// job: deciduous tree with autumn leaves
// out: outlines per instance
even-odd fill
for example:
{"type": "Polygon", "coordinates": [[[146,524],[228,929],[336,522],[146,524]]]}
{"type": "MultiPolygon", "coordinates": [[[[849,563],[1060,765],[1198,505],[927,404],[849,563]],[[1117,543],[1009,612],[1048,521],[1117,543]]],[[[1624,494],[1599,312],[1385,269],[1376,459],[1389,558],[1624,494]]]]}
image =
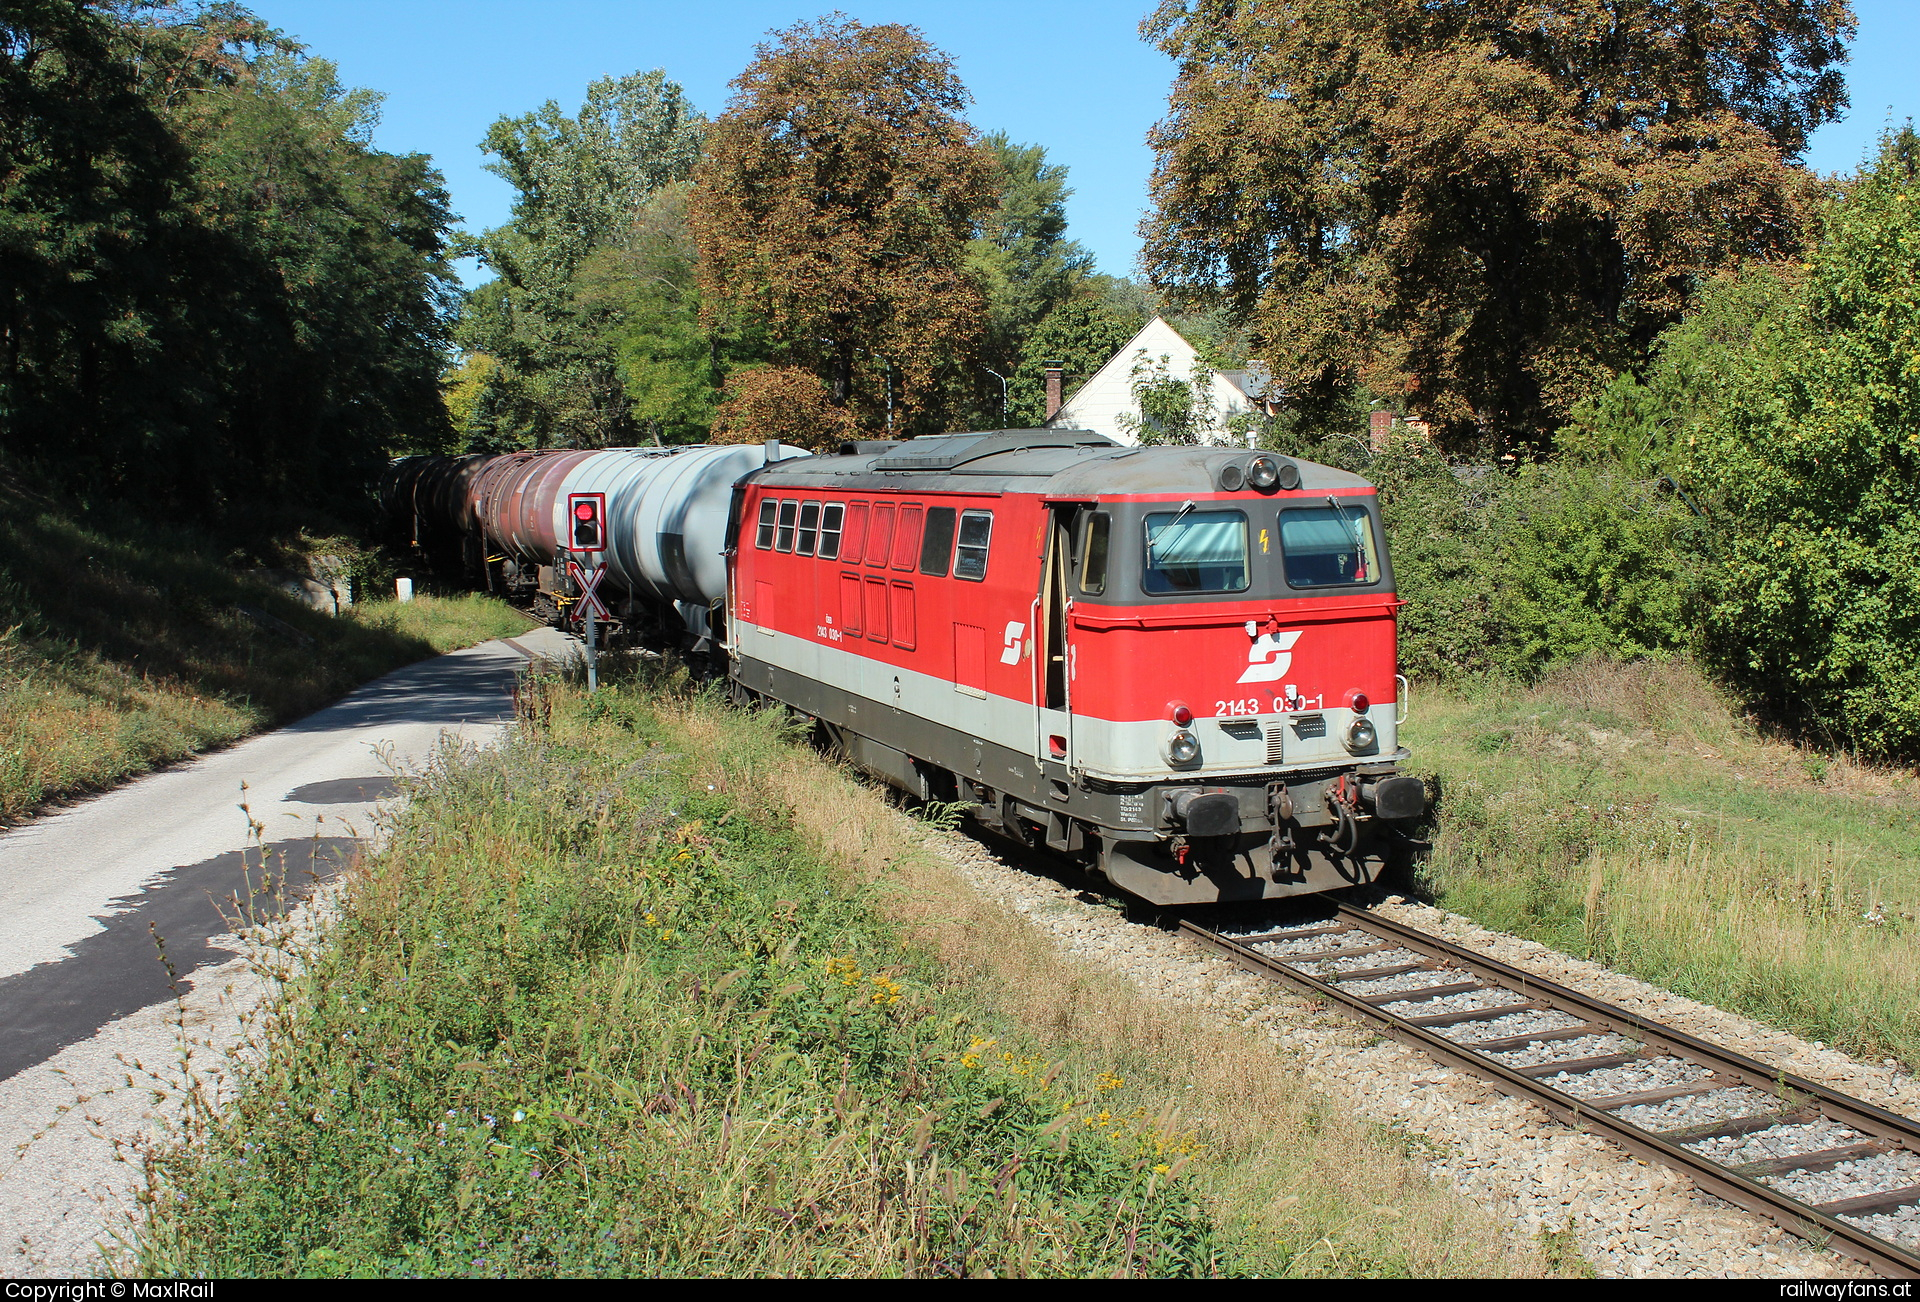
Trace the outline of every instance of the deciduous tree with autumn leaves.
{"type": "Polygon", "coordinates": [[[1223,295],[1252,319],[1257,343],[1302,404],[1331,403],[1357,382],[1431,420],[1455,443],[1538,452],[1574,405],[1644,359],[1655,336],[1679,317],[1700,279],[1737,265],[1795,255],[1819,186],[1795,161],[1812,130],[1847,104],[1837,67],[1854,24],[1847,0],[1269,0],[1165,0],[1143,30],[1179,63],[1169,115],[1150,136],[1158,155],[1144,259],[1158,284],[1192,298],[1223,295]]]}
{"type": "Polygon", "coordinates": [[[735,96],[707,133],[705,156],[695,171],[690,218],[700,252],[701,307],[711,327],[729,315],[753,320],[764,330],[777,362],[810,370],[824,381],[829,404],[865,416],[865,425],[905,431],[914,415],[934,421],[939,370],[967,354],[986,326],[981,289],[965,262],[968,241],[998,198],[990,159],[961,113],[969,97],[947,58],[913,28],[896,24],[869,26],[834,16],[776,32],[733,85],[735,96]]]}

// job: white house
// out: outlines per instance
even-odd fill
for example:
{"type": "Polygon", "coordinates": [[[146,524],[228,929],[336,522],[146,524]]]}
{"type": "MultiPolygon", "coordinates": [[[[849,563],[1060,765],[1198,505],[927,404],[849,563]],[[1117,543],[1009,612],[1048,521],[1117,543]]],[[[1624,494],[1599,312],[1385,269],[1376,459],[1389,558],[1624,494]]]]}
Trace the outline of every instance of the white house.
{"type": "Polygon", "coordinates": [[[1122,416],[1140,417],[1133,393],[1134,367],[1143,361],[1150,366],[1166,357],[1168,376],[1192,383],[1196,371],[1210,375],[1213,421],[1205,437],[1216,443],[1228,440],[1227,421],[1235,415],[1265,410],[1269,375],[1257,362],[1239,370],[1221,371],[1205,367],[1193,346],[1161,317],[1156,316],[1054,411],[1045,423],[1046,427],[1093,430],[1128,446],[1139,443],[1138,435],[1121,420],[1122,416]]]}

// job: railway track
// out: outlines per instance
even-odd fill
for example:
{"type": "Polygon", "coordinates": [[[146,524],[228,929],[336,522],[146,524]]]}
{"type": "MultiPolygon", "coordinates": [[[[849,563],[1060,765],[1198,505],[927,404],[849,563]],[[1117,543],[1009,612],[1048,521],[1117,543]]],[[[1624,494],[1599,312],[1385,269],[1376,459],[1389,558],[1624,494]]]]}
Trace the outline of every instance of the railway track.
{"type": "Polygon", "coordinates": [[[1772,1220],[1793,1234],[1861,1261],[1891,1277],[1920,1278],[1920,1124],[1391,920],[1342,904],[1332,919],[1236,936],[1181,922],[1180,933],[1261,976],[1295,985],[1405,1043],[1644,1157],[1681,1170],[1703,1189],[1772,1220]]]}

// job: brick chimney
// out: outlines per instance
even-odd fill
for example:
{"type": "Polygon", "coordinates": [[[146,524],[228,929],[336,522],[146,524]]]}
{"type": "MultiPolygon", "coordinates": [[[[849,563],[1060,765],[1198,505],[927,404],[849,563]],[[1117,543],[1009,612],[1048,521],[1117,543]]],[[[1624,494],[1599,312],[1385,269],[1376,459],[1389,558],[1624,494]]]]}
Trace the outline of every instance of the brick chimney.
{"type": "Polygon", "coordinates": [[[1375,452],[1382,452],[1387,448],[1393,421],[1392,412],[1376,410],[1369,414],[1369,448],[1375,452]]]}
{"type": "Polygon", "coordinates": [[[1048,361],[1043,363],[1046,391],[1045,421],[1050,421],[1059,410],[1063,403],[1063,384],[1064,362],[1058,361],[1048,361]]]}

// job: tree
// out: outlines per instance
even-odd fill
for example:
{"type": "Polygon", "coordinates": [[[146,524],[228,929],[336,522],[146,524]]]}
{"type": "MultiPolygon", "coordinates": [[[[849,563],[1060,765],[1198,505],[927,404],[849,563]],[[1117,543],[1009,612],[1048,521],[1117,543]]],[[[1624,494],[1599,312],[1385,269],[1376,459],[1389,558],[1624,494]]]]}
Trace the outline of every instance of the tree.
{"type": "Polygon", "coordinates": [[[1004,131],[983,136],[982,145],[994,160],[999,200],[982,219],[967,247],[966,262],[981,287],[987,316],[978,362],[982,369],[965,378],[975,392],[976,424],[1002,425],[1002,386],[994,375],[1010,378],[1020,363],[1022,344],[1048,313],[1078,291],[1093,271],[1094,257],[1076,241],[1066,239],[1065,200],[1073,193],[1065,186],[1066,167],[1046,163],[1042,146],[1012,144],[1004,131]]]}
{"type": "Polygon", "coordinates": [[[1813,127],[1836,116],[1847,100],[1836,69],[1854,25],[1846,0],[1560,0],[1519,6],[1475,0],[1281,0],[1255,6],[1219,0],[1165,0],[1144,30],[1180,63],[1169,115],[1150,135],[1158,155],[1144,257],[1156,281],[1192,301],[1218,295],[1252,319],[1258,347],[1303,403],[1330,402],[1357,381],[1407,401],[1452,440],[1538,450],[1574,404],[1642,360],[1656,335],[1679,316],[1697,279],[1731,266],[1793,255],[1816,185],[1794,162],[1813,127]]]}
{"type": "Polygon", "coordinates": [[[725,384],[726,395],[714,423],[714,443],[757,443],[773,439],[821,453],[830,450],[843,440],[857,436],[857,426],[846,408],[834,405],[819,378],[805,369],[794,367],[753,367],[736,372],[725,384]]]}
{"type": "Polygon", "coordinates": [[[62,0],[17,0],[0,9],[0,410],[10,450],[98,496],[129,495],[163,508],[231,515],[242,507],[278,517],[286,504],[347,506],[392,451],[438,447],[448,430],[437,390],[451,279],[443,248],[450,217],[439,179],[423,156],[386,154],[370,147],[379,97],[342,87],[334,70],[236,4],[85,6],[62,0]]]}
{"type": "Polygon", "coordinates": [[[1920,138],[1909,127],[1885,140],[1879,160],[1832,203],[1803,276],[1766,293],[1734,284],[1724,291],[1758,320],[1748,347],[1722,356],[1713,378],[1715,393],[1672,444],[1680,476],[1697,492],[1718,525],[1714,599],[1704,621],[1708,659],[1773,714],[1818,729],[1858,751],[1885,757],[1920,758],[1920,371],[1913,362],[1920,353],[1920,138]]]}
{"type": "Polygon", "coordinates": [[[778,32],[732,85],[736,94],[710,131],[707,154],[696,170],[691,219],[699,249],[702,310],[710,326],[729,318],[761,321],[777,357],[821,375],[837,408],[912,406],[930,400],[940,365],[968,355],[983,329],[982,297],[964,262],[968,241],[993,201],[992,164],[959,114],[968,98],[948,59],[912,27],[825,19],[778,32]]]}
{"type": "MultiPolygon", "coordinates": [[[[654,396],[642,401],[650,415],[636,417],[617,340],[631,311],[660,306],[641,283],[621,284],[622,250],[645,220],[647,206],[660,191],[686,179],[699,155],[705,122],[678,84],[659,69],[593,81],[578,114],[569,118],[552,100],[529,114],[497,119],[482,146],[497,159],[488,166],[518,190],[511,221],[475,241],[470,248],[500,279],[474,293],[462,323],[461,345],[499,358],[502,365],[494,407],[519,445],[554,442],[598,447],[661,431],[654,396]]],[[[635,276],[650,275],[647,266],[635,265],[635,276]]]]}
{"type": "Polygon", "coordinates": [[[1167,353],[1151,359],[1143,348],[1137,351],[1130,371],[1130,389],[1139,413],[1119,413],[1116,421],[1143,445],[1160,444],[1191,446],[1207,443],[1217,420],[1212,391],[1213,364],[1203,355],[1187,380],[1178,378],[1171,373],[1171,357],[1167,353]]]}
{"type": "Polygon", "coordinates": [[[1062,363],[1067,391],[1090,377],[1147,323],[1142,309],[1115,305],[1107,299],[1088,294],[1061,303],[1053,309],[1023,341],[1019,364],[1010,382],[1010,423],[1016,427],[1037,427],[1045,418],[1045,367],[1048,362],[1062,363]]]}

